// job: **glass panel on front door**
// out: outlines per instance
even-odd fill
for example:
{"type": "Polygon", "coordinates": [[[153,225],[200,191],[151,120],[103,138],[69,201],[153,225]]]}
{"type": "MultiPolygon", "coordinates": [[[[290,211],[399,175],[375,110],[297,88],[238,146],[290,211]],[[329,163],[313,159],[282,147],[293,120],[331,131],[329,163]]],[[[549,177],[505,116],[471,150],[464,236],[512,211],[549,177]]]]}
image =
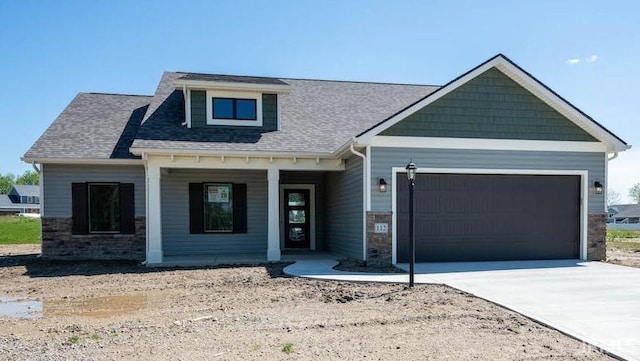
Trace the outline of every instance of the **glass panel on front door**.
{"type": "Polygon", "coordinates": [[[310,209],[309,198],[309,190],[289,189],[285,189],[284,194],[285,203],[284,207],[285,221],[285,248],[292,248],[303,249],[310,248],[310,230],[309,213],[310,209]]]}

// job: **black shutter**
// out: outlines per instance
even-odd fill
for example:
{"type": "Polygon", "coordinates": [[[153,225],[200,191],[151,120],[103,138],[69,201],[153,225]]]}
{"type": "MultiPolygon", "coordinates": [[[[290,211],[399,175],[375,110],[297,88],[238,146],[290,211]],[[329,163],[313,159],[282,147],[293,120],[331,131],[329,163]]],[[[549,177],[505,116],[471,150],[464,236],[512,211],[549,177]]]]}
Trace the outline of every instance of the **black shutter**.
{"type": "Polygon", "coordinates": [[[120,199],[120,233],[125,234],[135,234],[135,212],[134,189],[134,184],[130,183],[122,183],[119,185],[120,199]]]}
{"type": "Polygon", "coordinates": [[[189,183],[189,208],[190,230],[190,234],[197,234],[204,233],[204,202],[203,183],[189,183]]]}
{"type": "Polygon", "coordinates": [[[233,184],[233,232],[236,233],[247,233],[247,195],[246,184],[233,184]]]}
{"type": "Polygon", "coordinates": [[[88,204],[87,183],[72,183],[72,234],[88,234],[88,204]]]}

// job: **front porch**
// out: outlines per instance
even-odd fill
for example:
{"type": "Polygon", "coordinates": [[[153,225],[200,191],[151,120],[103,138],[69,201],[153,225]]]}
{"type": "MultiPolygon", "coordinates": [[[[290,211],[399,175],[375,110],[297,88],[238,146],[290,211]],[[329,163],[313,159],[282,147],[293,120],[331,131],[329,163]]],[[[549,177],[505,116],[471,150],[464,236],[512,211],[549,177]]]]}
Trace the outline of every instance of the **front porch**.
{"type": "Polygon", "coordinates": [[[160,157],[147,158],[146,176],[147,180],[147,231],[146,262],[147,266],[198,266],[224,264],[251,264],[295,259],[287,252],[295,250],[298,257],[306,253],[331,251],[352,258],[361,258],[363,246],[363,230],[362,191],[356,192],[360,199],[354,199],[351,190],[342,188],[346,160],[249,158],[168,156],[160,157]],[[228,209],[226,229],[217,230],[219,215],[206,215],[220,209],[228,209]],[[224,189],[225,197],[219,199],[210,188],[224,189]],[[220,202],[226,202],[226,208],[218,206],[220,202]]]}

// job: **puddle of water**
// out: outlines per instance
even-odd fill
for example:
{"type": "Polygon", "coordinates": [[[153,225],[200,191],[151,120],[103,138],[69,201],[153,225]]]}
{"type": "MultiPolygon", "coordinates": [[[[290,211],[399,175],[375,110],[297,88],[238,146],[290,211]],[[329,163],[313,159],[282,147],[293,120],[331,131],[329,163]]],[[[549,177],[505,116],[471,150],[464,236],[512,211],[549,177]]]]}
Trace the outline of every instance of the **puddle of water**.
{"type": "Polygon", "coordinates": [[[146,306],[147,299],[146,295],[140,294],[132,294],[128,295],[120,295],[99,297],[75,299],[46,301],[44,305],[44,313],[45,317],[52,316],[80,316],[96,318],[105,318],[132,314],[142,309],[146,306]]]}
{"type": "Polygon", "coordinates": [[[7,297],[0,297],[0,317],[5,317],[29,319],[34,319],[42,317],[43,305],[41,301],[29,300],[7,297]]]}

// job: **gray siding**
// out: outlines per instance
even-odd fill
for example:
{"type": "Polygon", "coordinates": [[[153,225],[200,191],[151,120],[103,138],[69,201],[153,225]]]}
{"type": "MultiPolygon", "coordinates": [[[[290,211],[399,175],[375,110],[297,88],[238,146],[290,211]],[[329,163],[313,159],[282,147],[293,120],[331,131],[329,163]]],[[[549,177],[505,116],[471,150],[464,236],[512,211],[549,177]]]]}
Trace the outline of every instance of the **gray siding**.
{"type": "Polygon", "coordinates": [[[280,176],[280,184],[311,184],[315,185],[315,230],[316,250],[324,250],[325,234],[325,227],[324,182],[323,173],[317,172],[285,171],[281,171],[280,176]]]}
{"type": "Polygon", "coordinates": [[[145,216],[145,174],[143,166],[121,165],[123,166],[105,165],[64,165],[42,164],[43,176],[43,184],[44,194],[42,195],[44,202],[44,206],[43,213],[45,217],[72,217],[71,184],[75,182],[110,182],[133,183],[135,194],[135,216],[145,216]]]}
{"type": "Polygon", "coordinates": [[[206,91],[191,90],[191,124],[192,128],[206,127],[206,91]]]}
{"type": "Polygon", "coordinates": [[[362,161],[360,157],[352,156],[346,160],[345,172],[326,172],[324,180],[325,185],[326,233],[326,248],[329,252],[357,259],[362,259],[363,251],[363,216],[362,161]]]}
{"type": "MultiPolygon", "coordinates": [[[[277,94],[262,94],[262,102],[263,126],[258,129],[265,131],[274,131],[278,129],[277,94]]],[[[206,92],[201,90],[191,90],[191,124],[193,128],[207,127],[206,120],[206,92]]],[[[247,127],[215,126],[215,127],[218,127],[240,129],[247,129],[247,127]]]]}
{"type": "MultiPolygon", "coordinates": [[[[603,182],[605,178],[605,153],[569,152],[514,151],[458,150],[432,149],[386,148],[371,148],[371,161],[371,203],[373,211],[391,211],[391,191],[381,193],[377,191],[377,183],[379,178],[383,177],[389,184],[394,181],[391,175],[391,167],[404,167],[412,159],[419,168],[460,168],[493,169],[524,169],[547,170],[587,170],[589,174],[588,184],[590,188],[595,181],[603,182]]],[[[601,213],[604,209],[604,195],[597,195],[590,190],[588,202],[588,212],[593,213],[601,213]]]]}
{"type": "Polygon", "coordinates": [[[161,182],[161,200],[163,251],[166,256],[204,254],[227,255],[266,254],[267,248],[267,234],[268,184],[266,171],[208,170],[184,170],[172,169],[168,175],[163,175],[161,182]],[[247,184],[247,233],[225,233],[189,234],[189,203],[188,184],[194,182],[219,182],[242,183],[247,184]]]}
{"type": "Polygon", "coordinates": [[[262,94],[263,118],[263,127],[262,127],[264,131],[274,131],[278,129],[278,122],[277,115],[278,117],[277,106],[277,94],[262,94]]]}
{"type": "Polygon", "coordinates": [[[597,141],[593,137],[495,68],[493,68],[475,78],[381,133],[381,135],[396,136],[447,137],[474,138],[515,139],[581,141],[597,141]]]}

